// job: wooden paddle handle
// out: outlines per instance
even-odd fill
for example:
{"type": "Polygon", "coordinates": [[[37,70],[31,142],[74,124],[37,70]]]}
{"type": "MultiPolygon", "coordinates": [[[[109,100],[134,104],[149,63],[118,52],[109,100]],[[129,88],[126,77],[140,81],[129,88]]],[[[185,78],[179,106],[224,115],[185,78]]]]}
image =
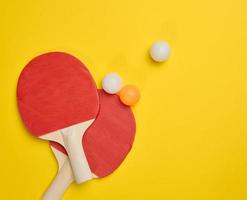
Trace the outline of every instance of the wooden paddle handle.
{"type": "Polygon", "coordinates": [[[68,154],[71,165],[76,183],[79,184],[88,180],[92,179],[92,174],[83,149],[82,144],[82,138],[85,131],[88,127],[88,121],[87,124],[82,124],[84,123],[79,124],[63,129],[62,130],[62,134],[64,142],[65,147],[68,154]]]}
{"type": "Polygon", "coordinates": [[[44,194],[42,198],[42,200],[60,200],[64,193],[72,182],[74,181],[74,179],[71,167],[70,166],[69,159],[67,159],[64,163],[60,170],[59,169],[58,173],[47,190],[44,194]]]}

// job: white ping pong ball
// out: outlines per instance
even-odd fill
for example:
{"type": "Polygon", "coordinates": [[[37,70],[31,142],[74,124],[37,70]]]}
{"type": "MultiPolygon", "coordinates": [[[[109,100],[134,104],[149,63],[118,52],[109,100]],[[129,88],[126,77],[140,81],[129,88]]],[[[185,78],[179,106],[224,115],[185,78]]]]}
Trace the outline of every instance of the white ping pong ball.
{"type": "Polygon", "coordinates": [[[114,73],[110,73],[106,75],[103,79],[102,83],[102,87],[104,90],[106,92],[110,94],[115,94],[119,92],[122,86],[122,80],[118,74],[114,73]]]}
{"type": "Polygon", "coordinates": [[[152,45],[150,50],[150,54],[153,60],[157,62],[162,62],[168,60],[169,56],[170,56],[171,50],[170,46],[165,42],[161,41],[157,41],[159,42],[156,42],[152,45]]]}

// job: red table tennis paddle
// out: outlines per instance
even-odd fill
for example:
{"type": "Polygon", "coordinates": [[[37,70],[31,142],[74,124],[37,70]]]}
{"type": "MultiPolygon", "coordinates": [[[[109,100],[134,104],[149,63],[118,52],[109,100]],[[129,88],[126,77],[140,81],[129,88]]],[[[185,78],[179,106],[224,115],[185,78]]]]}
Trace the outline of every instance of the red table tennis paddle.
{"type": "Polygon", "coordinates": [[[83,63],[73,56],[66,53],[58,52],[51,52],[36,57],[27,64],[21,73],[18,81],[17,90],[17,100],[20,114],[27,129],[35,136],[44,139],[58,142],[63,145],[68,153],[75,178],[78,184],[85,181],[91,179],[91,172],[82,147],[82,137],[87,129],[92,123],[96,117],[99,109],[99,102],[98,95],[95,83],[90,73],[83,63]]]}
{"type": "MultiPolygon", "coordinates": [[[[135,121],[134,116],[130,108],[121,103],[118,96],[106,94],[103,90],[99,90],[100,110],[95,122],[87,129],[86,134],[83,138],[83,146],[89,165],[94,177],[103,177],[108,175],[111,173],[120,165],[127,155],[131,148],[134,140],[135,132],[135,121]]],[[[69,162],[66,151],[61,145],[55,142],[51,142],[51,147],[58,161],[59,166],[59,170],[57,175],[43,197],[43,200],[58,200],[73,181],[74,179],[69,162]]]]}

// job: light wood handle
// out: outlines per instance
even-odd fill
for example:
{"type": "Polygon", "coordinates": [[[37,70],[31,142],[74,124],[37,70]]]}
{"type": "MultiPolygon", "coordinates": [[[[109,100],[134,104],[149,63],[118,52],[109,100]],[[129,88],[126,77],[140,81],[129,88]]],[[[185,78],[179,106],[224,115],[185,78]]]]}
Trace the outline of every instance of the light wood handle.
{"type": "Polygon", "coordinates": [[[68,158],[64,163],[63,165],[56,176],[47,190],[44,194],[42,198],[42,200],[60,200],[65,192],[69,186],[74,180],[74,179],[71,167],[68,158]]]}
{"type": "Polygon", "coordinates": [[[92,179],[92,174],[88,163],[82,146],[82,138],[85,131],[88,126],[83,126],[83,124],[79,124],[64,129],[63,128],[62,133],[64,144],[68,154],[70,162],[73,172],[76,183],[79,184],[88,180],[92,179]]]}

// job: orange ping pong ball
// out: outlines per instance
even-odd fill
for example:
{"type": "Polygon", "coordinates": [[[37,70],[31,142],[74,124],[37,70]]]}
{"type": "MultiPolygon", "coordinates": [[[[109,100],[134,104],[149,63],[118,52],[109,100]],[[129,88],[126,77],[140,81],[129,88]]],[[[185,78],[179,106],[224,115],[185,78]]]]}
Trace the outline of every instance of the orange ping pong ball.
{"type": "Polygon", "coordinates": [[[138,89],[134,86],[130,85],[127,85],[125,86],[121,89],[119,93],[120,99],[125,105],[132,106],[134,105],[139,101],[140,97],[140,93],[138,89]]]}

